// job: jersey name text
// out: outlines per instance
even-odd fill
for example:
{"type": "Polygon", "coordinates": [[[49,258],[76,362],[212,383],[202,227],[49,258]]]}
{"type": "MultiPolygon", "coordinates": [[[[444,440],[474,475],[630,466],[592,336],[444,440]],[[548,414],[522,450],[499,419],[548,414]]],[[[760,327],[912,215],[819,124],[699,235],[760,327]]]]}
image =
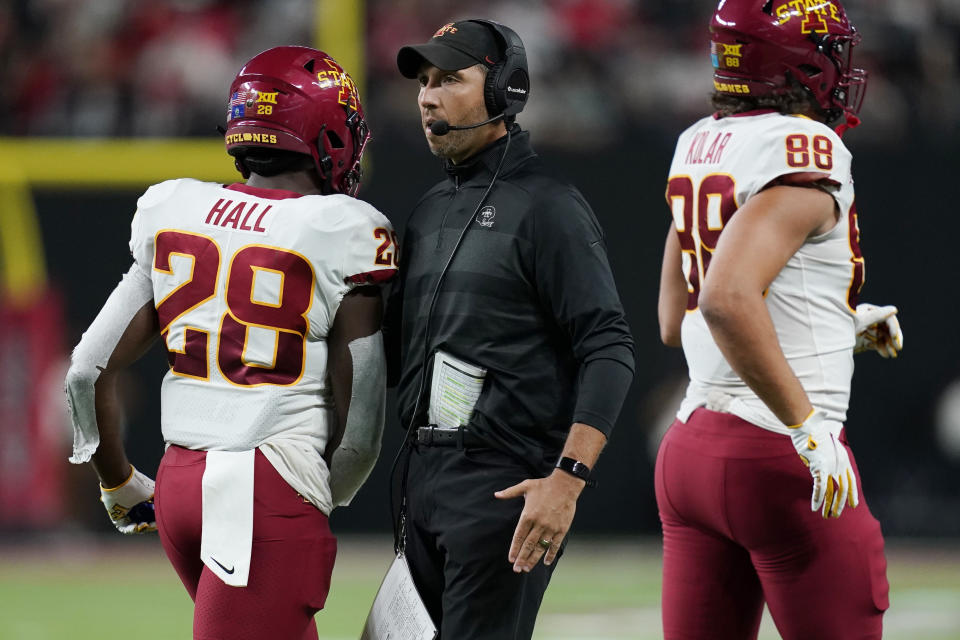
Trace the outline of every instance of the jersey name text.
{"type": "Polygon", "coordinates": [[[228,200],[221,198],[212,206],[203,223],[213,226],[228,227],[239,230],[264,233],[268,230],[261,225],[265,216],[273,205],[268,205],[258,213],[257,210],[261,203],[251,203],[244,201],[238,201],[235,205],[233,200],[228,200]],[[257,216],[250,226],[250,222],[256,212],[257,216]]]}
{"type": "Polygon", "coordinates": [[[707,143],[709,136],[709,132],[700,132],[695,135],[692,140],[685,159],[685,164],[715,164],[721,161],[722,154],[732,135],[730,132],[717,132],[708,148],[707,143]]]}

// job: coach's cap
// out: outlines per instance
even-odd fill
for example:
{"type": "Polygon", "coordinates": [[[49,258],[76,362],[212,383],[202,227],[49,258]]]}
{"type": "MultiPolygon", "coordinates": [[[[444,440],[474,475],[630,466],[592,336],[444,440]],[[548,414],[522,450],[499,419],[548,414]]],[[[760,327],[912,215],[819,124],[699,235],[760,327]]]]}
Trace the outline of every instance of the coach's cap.
{"type": "Polygon", "coordinates": [[[412,79],[416,78],[420,68],[425,61],[442,70],[453,71],[462,69],[478,64],[483,64],[489,68],[498,62],[501,56],[500,48],[492,30],[480,23],[468,20],[464,20],[443,25],[426,44],[403,46],[398,52],[397,65],[402,75],[412,79]]]}

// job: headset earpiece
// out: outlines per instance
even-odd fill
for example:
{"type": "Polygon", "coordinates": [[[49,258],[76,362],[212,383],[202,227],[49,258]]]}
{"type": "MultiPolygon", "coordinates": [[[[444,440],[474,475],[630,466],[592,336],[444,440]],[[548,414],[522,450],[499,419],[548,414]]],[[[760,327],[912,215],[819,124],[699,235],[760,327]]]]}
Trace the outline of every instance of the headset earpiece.
{"type": "Polygon", "coordinates": [[[501,73],[504,66],[504,61],[500,61],[489,70],[486,77],[484,87],[484,99],[488,117],[491,117],[504,111],[505,106],[499,103],[497,93],[497,81],[501,73]]]}
{"type": "Polygon", "coordinates": [[[530,86],[525,50],[522,41],[514,31],[503,25],[489,20],[477,19],[473,21],[484,25],[493,32],[503,52],[502,57],[488,72],[484,87],[484,101],[489,115],[494,116],[502,113],[508,122],[523,109],[529,96],[530,86]]]}

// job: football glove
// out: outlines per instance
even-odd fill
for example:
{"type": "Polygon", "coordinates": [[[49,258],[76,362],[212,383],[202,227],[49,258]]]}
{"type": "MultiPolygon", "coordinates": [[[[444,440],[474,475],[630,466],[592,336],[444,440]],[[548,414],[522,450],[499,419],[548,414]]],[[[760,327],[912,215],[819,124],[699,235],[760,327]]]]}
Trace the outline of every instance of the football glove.
{"type": "Polygon", "coordinates": [[[811,497],[811,510],[815,512],[821,509],[823,518],[840,517],[846,503],[853,508],[859,504],[859,494],[855,475],[846,450],[838,438],[840,427],[837,423],[826,420],[824,412],[814,410],[801,424],[789,426],[791,438],[795,449],[804,463],[808,467],[813,479],[813,489],[811,497]]]}
{"type": "Polygon", "coordinates": [[[157,531],[153,501],[155,481],[137,470],[131,464],[131,473],[127,480],[117,487],[106,489],[100,484],[101,500],[114,526],[123,534],[136,534],[157,531]]]}
{"type": "Polygon", "coordinates": [[[880,306],[867,303],[862,303],[857,305],[855,316],[856,343],[854,349],[855,354],[870,350],[875,350],[884,358],[896,358],[899,352],[903,347],[903,335],[897,317],[898,310],[894,305],[880,306]]]}

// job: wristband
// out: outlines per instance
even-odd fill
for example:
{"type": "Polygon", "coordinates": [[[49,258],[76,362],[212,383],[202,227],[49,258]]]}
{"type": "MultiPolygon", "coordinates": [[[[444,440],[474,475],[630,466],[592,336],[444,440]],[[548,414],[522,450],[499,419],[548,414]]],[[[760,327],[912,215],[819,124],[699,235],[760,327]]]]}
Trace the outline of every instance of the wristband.
{"type": "Polygon", "coordinates": [[[135,474],[136,470],[132,464],[130,464],[130,470],[129,474],[125,480],[120,484],[110,488],[103,487],[102,481],[99,485],[102,491],[109,493],[116,491],[122,488],[128,484],[135,474]]]}
{"type": "Polygon", "coordinates": [[[556,463],[555,468],[562,470],[584,481],[588,487],[596,487],[596,480],[590,480],[591,470],[588,466],[581,462],[572,458],[566,457],[561,457],[556,463]]]}

